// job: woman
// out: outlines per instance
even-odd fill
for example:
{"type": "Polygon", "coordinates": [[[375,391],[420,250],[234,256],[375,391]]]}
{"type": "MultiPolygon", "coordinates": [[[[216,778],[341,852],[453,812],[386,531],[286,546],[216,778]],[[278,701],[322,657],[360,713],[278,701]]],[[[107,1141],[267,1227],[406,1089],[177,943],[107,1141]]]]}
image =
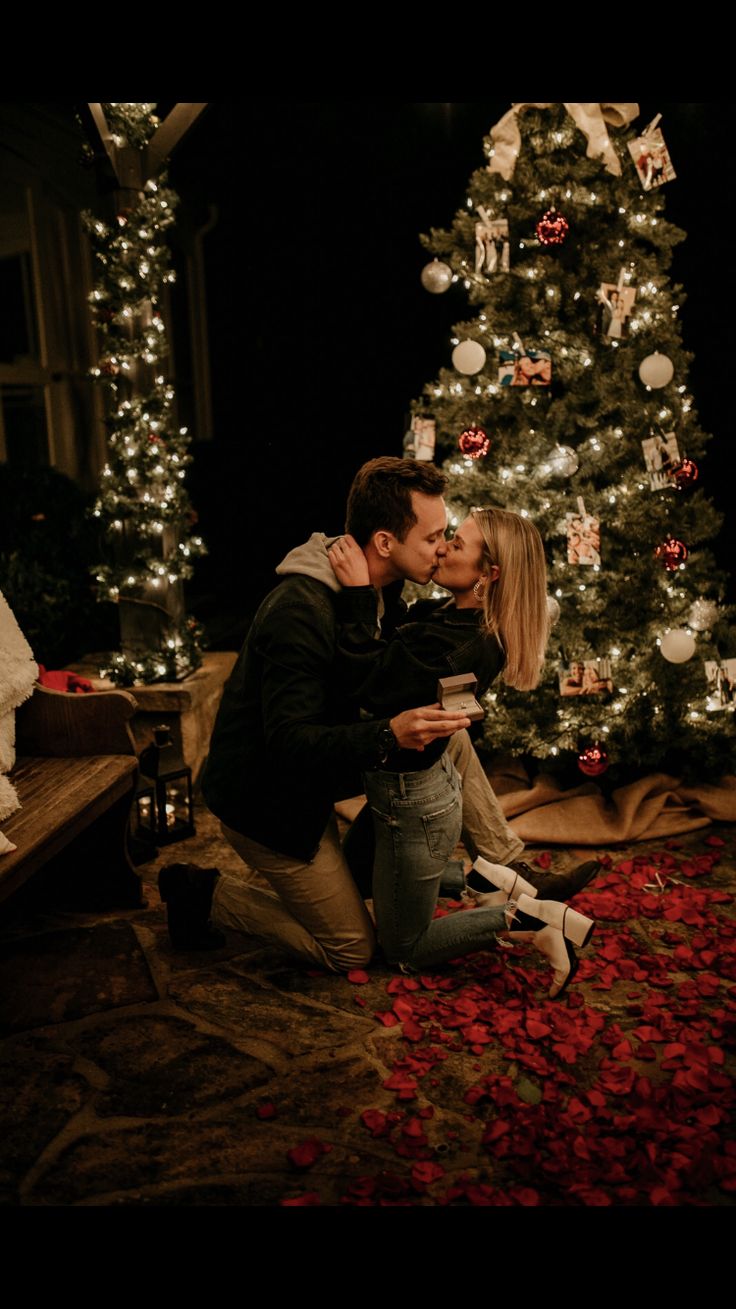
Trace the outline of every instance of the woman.
{"type": "MultiPolygon", "coordinates": [[[[433,580],[453,595],[450,601],[418,601],[389,643],[374,639],[374,622],[358,640],[352,613],[350,646],[345,642],[342,672],[363,706],[381,718],[435,700],[437,677],[473,672],[481,695],[498,675],[519,690],[531,689],[539,683],[548,629],[544,549],[538,531],[528,519],[501,509],[475,510],[447,544],[433,580]]],[[[512,939],[531,939],[553,965],[554,979],[550,997],[561,995],[578,966],[567,936],[584,945],[592,929],[591,921],[562,905],[533,899],[536,890],[509,870],[478,860],[475,867],[500,888],[497,896],[484,897],[483,907],[433,920],[442,871],[459,840],[461,821],[460,781],[440,739],[419,751],[401,750],[394,739],[382,764],[364,775],[366,794],[373,813],[376,841],[373,894],[379,936],[388,960],[411,972],[490,946],[500,933],[512,939]],[[511,894],[525,913],[526,932],[508,931],[516,911],[511,894]]],[[[339,540],[330,551],[331,565],[345,590],[348,617],[352,590],[356,606],[364,602],[369,573],[362,553],[350,537],[339,540]]]]}

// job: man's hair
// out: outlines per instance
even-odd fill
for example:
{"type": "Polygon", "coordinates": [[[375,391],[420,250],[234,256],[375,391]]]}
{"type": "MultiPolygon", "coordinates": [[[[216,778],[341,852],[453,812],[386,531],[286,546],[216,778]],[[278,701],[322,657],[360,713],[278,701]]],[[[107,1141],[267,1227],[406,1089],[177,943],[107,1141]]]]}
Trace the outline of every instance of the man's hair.
{"type": "Polygon", "coordinates": [[[370,460],[360,468],[354,479],[348,496],[346,530],[363,547],[367,545],[374,532],[381,530],[389,531],[402,543],[417,519],[412,507],[411,493],[415,491],[428,496],[442,496],[447,486],[447,478],[433,464],[387,456],[370,460]]]}

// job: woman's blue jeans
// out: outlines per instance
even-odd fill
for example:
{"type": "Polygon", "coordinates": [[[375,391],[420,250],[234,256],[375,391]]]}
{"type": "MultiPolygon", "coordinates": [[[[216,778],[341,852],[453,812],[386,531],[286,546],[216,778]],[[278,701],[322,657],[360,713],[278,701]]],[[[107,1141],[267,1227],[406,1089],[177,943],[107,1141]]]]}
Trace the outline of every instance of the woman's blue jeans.
{"type": "Polygon", "coordinates": [[[450,860],[461,833],[462,806],[460,778],[446,753],[429,770],[411,773],[366,772],[364,779],[367,798],[373,814],[376,846],[373,883],[373,900],[379,939],[389,962],[417,971],[490,946],[498,932],[508,928],[503,907],[460,911],[433,920],[443,871],[450,860]]]}

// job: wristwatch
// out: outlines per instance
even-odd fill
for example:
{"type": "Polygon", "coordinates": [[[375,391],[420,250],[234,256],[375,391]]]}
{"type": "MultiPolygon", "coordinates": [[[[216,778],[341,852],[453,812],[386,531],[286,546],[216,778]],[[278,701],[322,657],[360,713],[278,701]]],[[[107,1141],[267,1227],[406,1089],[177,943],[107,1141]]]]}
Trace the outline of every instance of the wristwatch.
{"type": "Polygon", "coordinates": [[[377,736],[377,741],[379,748],[382,752],[382,756],[379,762],[384,763],[391,752],[398,748],[398,743],[394,733],[389,724],[379,729],[377,736]]]}

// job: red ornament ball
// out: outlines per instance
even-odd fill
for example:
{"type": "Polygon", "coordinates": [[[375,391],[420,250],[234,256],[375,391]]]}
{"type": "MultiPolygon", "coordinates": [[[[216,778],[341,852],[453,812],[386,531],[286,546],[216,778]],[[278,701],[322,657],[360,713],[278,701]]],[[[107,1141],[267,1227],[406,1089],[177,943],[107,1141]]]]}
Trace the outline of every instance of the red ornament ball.
{"type": "Polygon", "coordinates": [[[473,425],[462,432],[458,441],[460,451],[469,458],[477,459],[487,454],[490,447],[490,439],[482,428],[473,425]]]}
{"type": "Polygon", "coordinates": [[[684,564],[688,557],[688,550],[685,544],[676,538],[669,536],[655,548],[654,555],[663,565],[666,571],[674,571],[678,569],[680,564],[684,564]]]}
{"type": "Polygon", "coordinates": [[[698,479],[699,473],[697,466],[692,459],[685,457],[680,463],[674,466],[671,470],[670,476],[678,489],[684,489],[690,486],[698,479]]]}
{"type": "Polygon", "coordinates": [[[536,226],[536,233],[541,243],[546,246],[556,246],[564,244],[569,231],[569,224],[566,218],[554,208],[544,214],[536,226]]]}
{"type": "Polygon", "coordinates": [[[608,755],[599,742],[595,742],[581,750],[578,756],[578,767],[585,776],[599,776],[606,772],[609,766],[608,755]]]}

